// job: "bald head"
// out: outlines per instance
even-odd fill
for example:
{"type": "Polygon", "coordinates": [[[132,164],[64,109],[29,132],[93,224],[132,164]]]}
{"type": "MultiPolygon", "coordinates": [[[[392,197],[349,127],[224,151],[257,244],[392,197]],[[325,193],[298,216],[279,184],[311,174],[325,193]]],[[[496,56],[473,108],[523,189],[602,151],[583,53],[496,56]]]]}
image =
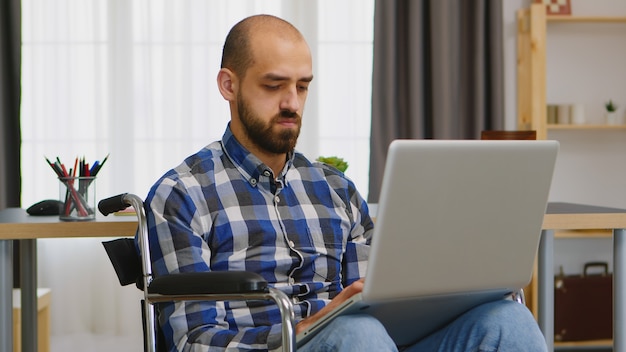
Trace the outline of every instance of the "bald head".
{"type": "Polygon", "coordinates": [[[295,41],[304,41],[304,37],[293,25],[286,21],[277,17],[270,15],[255,15],[244,19],[235,25],[230,31],[226,38],[223,50],[221,68],[228,68],[238,76],[243,79],[247,70],[254,62],[253,42],[258,38],[262,38],[265,36],[281,37],[283,39],[295,41]]]}

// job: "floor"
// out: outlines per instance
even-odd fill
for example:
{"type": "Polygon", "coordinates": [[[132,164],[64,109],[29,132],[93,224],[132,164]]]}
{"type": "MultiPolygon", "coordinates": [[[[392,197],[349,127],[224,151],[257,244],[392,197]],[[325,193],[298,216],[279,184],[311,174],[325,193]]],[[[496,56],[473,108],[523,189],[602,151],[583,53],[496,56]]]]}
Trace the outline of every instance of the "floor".
{"type": "Polygon", "coordinates": [[[55,335],[51,336],[51,352],[63,352],[80,350],[82,352],[137,352],[143,350],[142,340],[142,336],[122,336],[106,335],[84,334],[76,334],[72,335],[55,335]]]}

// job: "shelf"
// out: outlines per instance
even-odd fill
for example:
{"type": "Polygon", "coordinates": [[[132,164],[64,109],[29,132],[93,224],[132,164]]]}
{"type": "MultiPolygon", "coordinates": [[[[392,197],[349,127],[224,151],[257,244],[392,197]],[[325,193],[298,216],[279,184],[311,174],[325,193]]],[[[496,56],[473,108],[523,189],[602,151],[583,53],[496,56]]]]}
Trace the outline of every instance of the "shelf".
{"type": "MultiPolygon", "coordinates": [[[[527,8],[517,10],[517,130],[537,130],[537,139],[547,139],[549,133],[554,137],[562,137],[572,133],[571,138],[584,137],[602,138],[606,135],[621,134],[626,133],[626,124],[616,125],[604,124],[604,117],[600,115],[600,110],[594,113],[595,120],[587,120],[589,124],[548,124],[547,111],[547,61],[548,29],[555,30],[555,34],[593,35],[592,31],[596,31],[600,34],[621,35],[626,19],[622,12],[613,16],[589,15],[585,16],[567,15],[546,15],[545,4],[533,3],[527,8]]],[[[578,217],[569,217],[565,220],[560,219],[561,223],[547,228],[578,228],[587,230],[554,230],[554,237],[558,239],[612,239],[612,230],[596,229],[585,219],[578,217]]],[[[611,339],[590,341],[562,342],[554,341],[554,350],[570,351],[611,350],[613,343],[611,339]]],[[[537,279],[535,274],[531,282],[532,311],[537,317],[537,279]]],[[[624,65],[611,61],[622,74],[624,65]]],[[[548,213],[543,221],[554,221],[548,213]]],[[[565,42],[564,45],[569,48],[572,42],[565,42]]],[[[592,41],[596,38],[585,38],[592,41]]],[[[602,37],[597,39],[611,39],[602,37]]],[[[612,214],[605,214],[610,218],[612,214]]],[[[567,36],[568,40],[574,40],[567,36]]]]}
{"type": "Polygon", "coordinates": [[[555,342],[555,348],[562,348],[585,347],[612,347],[613,342],[610,338],[606,340],[596,340],[588,341],[566,342],[555,342]]]}
{"type": "Polygon", "coordinates": [[[607,23],[626,23],[626,17],[622,16],[616,17],[618,16],[580,16],[558,15],[547,15],[546,18],[548,22],[584,22],[607,23]]]}
{"type": "Polygon", "coordinates": [[[618,125],[605,125],[601,124],[595,125],[587,125],[583,124],[579,125],[569,124],[548,124],[546,129],[553,130],[621,130],[626,129],[626,124],[618,125]]]}

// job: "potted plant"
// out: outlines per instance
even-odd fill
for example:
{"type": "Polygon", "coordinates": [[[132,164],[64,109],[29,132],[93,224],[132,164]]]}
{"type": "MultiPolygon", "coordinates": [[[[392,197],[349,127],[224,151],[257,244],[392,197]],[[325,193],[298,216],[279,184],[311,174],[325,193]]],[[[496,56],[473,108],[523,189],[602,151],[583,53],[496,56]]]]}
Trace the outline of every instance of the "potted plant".
{"type": "Polygon", "coordinates": [[[321,156],[316,159],[318,161],[334,167],[340,171],[345,172],[348,167],[348,163],[342,158],[336,156],[332,156],[328,157],[321,156]]]}
{"type": "Polygon", "coordinates": [[[623,123],[621,122],[619,118],[617,110],[618,110],[618,106],[613,103],[611,99],[609,101],[605,103],[606,113],[606,118],[607,124],[611,125],[615,125],[623,123]]]}

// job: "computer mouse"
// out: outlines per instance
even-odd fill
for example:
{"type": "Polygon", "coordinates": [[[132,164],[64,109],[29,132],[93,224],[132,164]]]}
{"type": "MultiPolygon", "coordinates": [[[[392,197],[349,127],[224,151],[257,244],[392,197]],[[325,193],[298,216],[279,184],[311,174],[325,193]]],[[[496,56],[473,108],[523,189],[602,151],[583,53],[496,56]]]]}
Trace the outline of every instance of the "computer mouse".
{"type": "Polygon", "coordinates": [[[47,199],[38,202],[30,206],[26,211],[28,214],[37,216],[42,215],[60,215],[60,210],[63,204],[61,201],[54,199],[47,199]]]}

